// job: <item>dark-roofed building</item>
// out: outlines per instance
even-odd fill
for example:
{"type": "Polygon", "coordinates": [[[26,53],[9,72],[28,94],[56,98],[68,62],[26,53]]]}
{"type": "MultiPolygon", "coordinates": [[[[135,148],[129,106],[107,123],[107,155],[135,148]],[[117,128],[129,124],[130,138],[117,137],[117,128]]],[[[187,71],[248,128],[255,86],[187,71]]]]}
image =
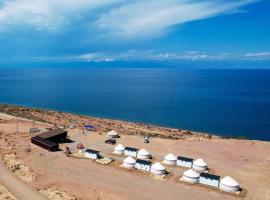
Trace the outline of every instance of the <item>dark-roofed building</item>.
{"type": "Polygon", "coordinates": [[[86,149],[85,152],[85,154],[84,154],[86,158],[89,158],[95,160],[100,158],[101,156],[99,151],[94,150],[90,149],[86,149]]]}
{"type": "Polygon", "coordinates": [[[177,166],[185,167],[190,168],[192,168],[193,160],[192,158],[185,157],[179,156],[177,159],[177,163],[176,161],[177,166]]]}
{"type": "Polygon", "coordinates": [[[220,180],[220,176],[215,175],[202,172],[202,173],[200,174],[199,183],[210,186],[215,187],[219,187],[220,180]]]}
{"type": "Polygon", "coordinates": [[[59,150],[59,145],[56,143],[52,142],[49,140],[45,140],[42,138],[38,136],[34,136],[36,137],[32,137],[31,140],[32,143],[41,147],[50,151],[55,151],[59,150]]]}
{"type": "Polygon", "coordinates": [[[138,149],[130,147],[126,147],[124,151],[124,155],[136,157],[137,155],[137,153],[138,149]]]}
{"type": "Polygon", "coordinates": [[[58,143],[61,143],[66,141],[67,133],[67,131],[63,130],[58,128],[58,129],[51,130],[40,134],[31,138],[31,142],[34,144],[46,149],[50,151],[55,151],[59,150],[59,146],[58,143]]]}
{"type": "Polygon", "coordinates": [[[64,142],[66,139],[67,135],[67,131],[66,131],[62,129],[58,128],[53,130],[52,130],[39,134],[38,136],[44,139],[52,141],[58,143],[64,142]]]}
{"type": "Polygon", "coordinates": [[[151,162],[149,161],[138,159],[137,159],[135,164],[135,168],[138,169],[146,171],[150,171],[151,169],[151,162]]]}

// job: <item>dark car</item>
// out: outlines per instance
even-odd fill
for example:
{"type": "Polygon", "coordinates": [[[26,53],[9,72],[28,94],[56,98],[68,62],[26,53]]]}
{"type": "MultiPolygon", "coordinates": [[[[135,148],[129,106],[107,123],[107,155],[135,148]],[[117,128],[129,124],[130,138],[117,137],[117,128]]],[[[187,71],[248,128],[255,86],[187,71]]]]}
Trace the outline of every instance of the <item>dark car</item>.
{"type": "Polygon", "coordinates": [[[107,144],[112,144],[113,146],[116,142],[116,140],[114,139],[108,139],[104,142],[107,144]]]}

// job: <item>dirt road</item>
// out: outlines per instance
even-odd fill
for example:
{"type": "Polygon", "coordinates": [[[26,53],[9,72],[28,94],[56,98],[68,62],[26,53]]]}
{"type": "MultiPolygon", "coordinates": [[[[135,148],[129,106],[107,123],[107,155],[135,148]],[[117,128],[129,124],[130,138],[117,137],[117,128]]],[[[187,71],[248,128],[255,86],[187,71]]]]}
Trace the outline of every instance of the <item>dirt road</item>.
{"type": "Polygon", "coordinates": [[[32,199],[39,200],[46,200],[46,198],[41,194],[30,187],[25,183],[20,180],[15,176],[12,173],[12,172],[7,169],[2,161],[0,161],[0,171],[1,173],[0,178],[0,182],[3,186],[7,188],[9,192],[13,195],[19,200],[34,200],[32,199]]]}

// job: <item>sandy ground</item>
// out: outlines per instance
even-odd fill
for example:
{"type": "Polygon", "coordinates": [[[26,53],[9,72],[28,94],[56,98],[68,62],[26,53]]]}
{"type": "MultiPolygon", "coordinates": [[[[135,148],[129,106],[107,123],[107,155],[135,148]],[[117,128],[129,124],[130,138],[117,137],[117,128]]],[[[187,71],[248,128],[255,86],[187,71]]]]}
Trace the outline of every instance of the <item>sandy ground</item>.
{"type": "Polygon", "coordinates": [[[1,185],[0,186],[0,200],[17,200],[6,188],[1,185]]]}
{"type": "MultiPolygon", "coordinates": [[[[153,199],[157,200],[194,199],[208,200],[215,199],[241,199],[238,197],[209,188],[193,185],[185,184],[178,181],[184,170],[176,167],[170,167],[166,168],[171,172],[164,180],[158,180],[149,174],[136,171],[128,171],[118,167],[124,158],[111,155],[114,146],[105,144],[104,140],[106,136],[105,132],[100,131],[83,136],[80,130],[74,129],[69,129],[69,137],[76,142],[62,145],[63,150],[67,145],[75,151],[75,147],[78,142],[82,142],[86,147],[101,151],[104,156],[108,156],[116,159],[116,161],[108,166],[103,166],[95,162],[90,160],[68,157],[62,152],[49,152],[34,145],[30,144],[30,136],[27,132],[33,125],[32,121],[20,120],[19,125],[20,133],[16,133],[16,119],[5,115],[0,115],[1,147],[1,155],[3,159],[5,155],[15,153],[17,159],[21,161],[32,172],[33,179],[27,183],[28,185],[47,195],[51,200],[59,191],[61,199],[102,199],[106,200],[123,199],[153,199]]],[[[235,178],[247,192],[246,196],[242,199],[253,199],[259,200],[270,199],[270,172],[269,168],[270,164],[270,142],[227,139],[206,139],[200,140],[191,138],[178,140],[159,138],[151,138],[150,144],[145,144],[140,136],[121,134],[121,138],[117,141],[124,145],[139,148],[145,148],[153,154],[154,160],[161,161],[164,156],[168,153],[196,158],[203,158],[207,163],[213,173],[223,176],[229,175],[235,178]]],[[[35,125],[43,130],[49,125],[36,123],[35,125]]]]}

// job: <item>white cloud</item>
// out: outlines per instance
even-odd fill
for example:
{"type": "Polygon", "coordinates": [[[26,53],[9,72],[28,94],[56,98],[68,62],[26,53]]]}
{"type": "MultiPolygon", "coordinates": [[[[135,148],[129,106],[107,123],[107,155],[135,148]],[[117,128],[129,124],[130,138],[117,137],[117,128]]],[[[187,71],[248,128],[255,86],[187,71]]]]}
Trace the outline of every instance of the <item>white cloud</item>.
{"type": "Polygon", "coordinates": [[[208,54],[204,52],[197,51],[179,52],[157,52],[153,50],[144,50],[132,49],[125,52],[112,53],[108,52],[94,52],[77,55],[71,55],[51,57],[47,57],[45,56],[32,58],[37,61],[54,61],[61,62],[72,61],[95,62],[102,62],[125,61],[212,61],[225,60],[236,59],[232,54],[227,52],[219,54],[213,55],[208,54]]]}
{"type": "Polygon", "coordinates": [[[215,16],[239,11],[242,6],[255,2],[256,0],[176,0],[111,0],[22,0],[3,0],[0,4],[0,30],[11,26],[22,25],[30,25],[40,30],[44,30],[65,31],[65,25],[71,24],[73,29],[77,27],[73,19],[82,18],[80,23],[84,23],[85,26],[92,30],[92,34],[100,34],[112,37],[134,38],[143,37],[155,37],[167,32],[170,27],[188,22],[207,18],[215,16]]]}
{"type": "Polygon", "coordinates": [[[239,8],[250,3],[254,2],[254,0],[244,0],[240,1],[236,0],[225,0],[227,1],[219,0],[206,0],[202,1],[186,0],[178,1],[180,0],[138,0],[131,3],[127,3],[117,8],[112,9],[109,13],[105,13],[99,17],[99,18],[96,22],[97,27],[110,35],[119,36],[127,38],[142,37],[154,37],[165,33],[170,27],[192,21],[199,20],[223,14],[233,13],[239,11],[239,8]]]}
{"type": "Polygon", "coordinates": [[[254,53],[249,53],[245,54],[246,59],[257,60],[270,60],[270,52],[252,52],[254,53]]]}
{"type": "Polygon", "coordinates": [[[30,0],[4,0],[0,6],[0,26],[4,27],[10,25],[32,25],[38,29],[55,30],[61,28],[62,25],[64,25],[77,16],[83,15],[83,12],[92,12],[97,9],[107,7],[121,2],[121,0],[91,0],[93,1],[85,0],[30,0]]]}

